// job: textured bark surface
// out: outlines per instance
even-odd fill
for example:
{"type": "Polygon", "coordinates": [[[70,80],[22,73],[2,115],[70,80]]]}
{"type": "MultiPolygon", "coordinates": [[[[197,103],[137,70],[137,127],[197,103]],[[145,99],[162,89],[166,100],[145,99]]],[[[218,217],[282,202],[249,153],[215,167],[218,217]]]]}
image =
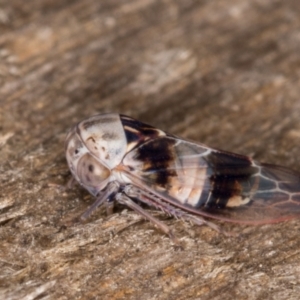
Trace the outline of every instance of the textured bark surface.
{"type": "Polygon", "coordinates": [[[81,214],[94,199],[78,186],[71,190],[63,189],[70,177],[64,156],[64,137],[69,127],[86,117],[101,112],[117,112],[129,115],[177,135],[223,149],[253,156],[257,160],[284,165],[300,171],[299,151],[300,129],[300,4],[297,0],[277,1],[270,0],[164,1],[144,0],[122,1],[111,0],[99,1],[1,0],[0,5],[0,212],[0,299],[275,299],[300,299],[300,220],[256,227],[228,224],[221,224],[226,230],[241,233],[240,238],[228,238],[206,227],[199,227],[166,217],[161,213],[154,214],[172,228],[184,246],[184,250],[176,249],[169,238],[131,211],[119,206],[112,216],[106,217],[104,210],[99,210],[86,222],[67,226],[69,220],[81,214]]]}

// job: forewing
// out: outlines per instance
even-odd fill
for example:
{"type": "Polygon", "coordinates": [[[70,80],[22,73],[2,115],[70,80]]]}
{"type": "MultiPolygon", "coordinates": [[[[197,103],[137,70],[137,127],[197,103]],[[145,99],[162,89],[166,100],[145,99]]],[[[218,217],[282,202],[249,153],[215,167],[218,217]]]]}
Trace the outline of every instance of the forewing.
{"type": "Polygon", "coordinates": [[[138,145],[123,158],[121,168],[131,182],[142,190],[146,190],[162,200],[189,212],[200,215],[235,222],[255,224],[277,222],[297,217],[300,213],[300,175],[286,168],[267,164],[260,164],[244,156],[209,148],[203,145],[192,143],[169,136],[161,136],[138,145]]]}

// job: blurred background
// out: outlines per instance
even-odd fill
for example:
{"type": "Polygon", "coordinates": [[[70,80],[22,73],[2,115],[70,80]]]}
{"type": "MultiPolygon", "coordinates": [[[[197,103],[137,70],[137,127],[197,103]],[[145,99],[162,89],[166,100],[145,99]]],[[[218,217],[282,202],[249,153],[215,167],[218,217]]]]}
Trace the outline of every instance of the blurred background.
{"type": "Polygon", "coordinates": [[[222,149],[252,156],[257,160],[284,165],[299,171],[300,109],[300,2],[292,0],[217,0],[213,1],[165,0],[102,1],[90,0],[28,0],[0,0],[0,224],[0,297],[4,299],[268,299],[298,299],[300,290],[299,221],[260,227],[246,227],[224,224],[225,229],[242,233],[241,239],[233,239],[222,236],[208,228],[199,228],[157,213],[175,232],[184,245],[184,250],[177,251],[168,238],[130,211],[119,208],[113,216],[107,218],[104,211],[99,210],[86,224],[65,225],[67,220],[80,215],[94,199],[78,186],[71,190],[63,189],[70,177],[64,156],[64,138],[69,128],[77,122],[97,113],[114,112],[128,115],[176,135],[222,149]]]}

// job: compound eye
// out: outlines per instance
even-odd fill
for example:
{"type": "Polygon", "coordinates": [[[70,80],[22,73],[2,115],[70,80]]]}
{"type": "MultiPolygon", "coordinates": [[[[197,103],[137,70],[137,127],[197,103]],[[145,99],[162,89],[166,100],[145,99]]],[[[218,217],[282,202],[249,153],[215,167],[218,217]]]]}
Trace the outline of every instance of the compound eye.
{"type": "Polygon", "coordinates": [[[82,185],[86,187],[88,186],[91,187],[96,187],[100,186],[102,182],[106,180],[110,175],[110,170],[104,166],[94,158],[94,157],[87,153],[87,154],[83,155],[79,161],[77,167],[77,174],[79,178],[82,185]]]}

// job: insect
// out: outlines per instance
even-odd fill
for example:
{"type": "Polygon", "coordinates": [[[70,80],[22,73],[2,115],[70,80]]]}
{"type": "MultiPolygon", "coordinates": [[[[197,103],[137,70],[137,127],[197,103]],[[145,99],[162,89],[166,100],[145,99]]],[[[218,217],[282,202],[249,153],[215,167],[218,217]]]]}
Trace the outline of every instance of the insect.
{"type": "Polygon", "coordinates": [[[137,201],[144,203],[177,218],[189,220],[199,225],[205,224],[218,231],[223,231],[220,227],[206,219],[217,219],[230,222],[249,224],[258,224],[273,223],[287,220],[298,217],[300,213],[300,174],[284,167],[257,162],[246,156],[210,148],[204,145],[187,141],[129,117],[117,114],[100,114],[89,118],[75,125],[67,135],[65,145],[67,162],[74,178],[90,193],[96,197],[96,201],[83,214],[80,218],[85,219],[99,206],[105,204],[110,211],[115,201],[127,206],[155,224],[165,233],[174,238],[172,231],[167,225],[153,216],[139,205],[137,201]]]}

